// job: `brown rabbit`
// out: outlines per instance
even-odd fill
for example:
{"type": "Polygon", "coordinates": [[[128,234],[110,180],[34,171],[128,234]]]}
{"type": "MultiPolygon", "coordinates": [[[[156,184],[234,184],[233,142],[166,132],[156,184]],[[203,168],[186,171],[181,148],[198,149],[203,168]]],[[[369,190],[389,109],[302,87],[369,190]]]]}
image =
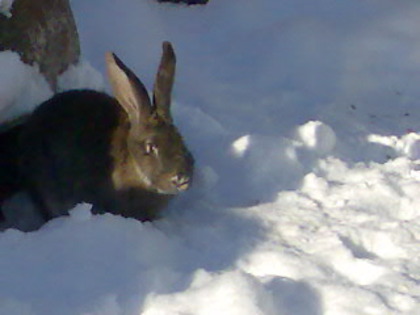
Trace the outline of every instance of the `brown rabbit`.
{"type": "Polygon", "coordinates": [[[47,220],[54,217],[66,214],[76,203],[85,202],[93,204],[93,213],[109,212],[127,217],[133,217],[143,221],[157,218],[160,210],[178,193],[187,189],[191,183],[194,161],[180,134],[174,125],[170,112],[171,94],[175,72],[175,55],[170,42],[164,42],[162,56],[155,82],[152,103],[144,86],[131,70],[127,68],[115,54],[107,53],[106,58],[108,73],[115,98],[103,93],[90,90],[74,90],[59,94],[40,105],[29,119],[22,133],[20,141],[21,151],[20,171],[27,189],[47,220]]]}

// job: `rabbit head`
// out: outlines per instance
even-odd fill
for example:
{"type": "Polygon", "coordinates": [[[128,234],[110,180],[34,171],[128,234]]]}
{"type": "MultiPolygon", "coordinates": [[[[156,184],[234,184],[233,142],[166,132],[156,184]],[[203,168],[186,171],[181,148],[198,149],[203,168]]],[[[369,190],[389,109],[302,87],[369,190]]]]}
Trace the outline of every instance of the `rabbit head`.
{"type": "Polygon", "coordinates": [[[155,81],[153,92],[153,100],[151,101],[146,89],[142,83],[128,67],[113,53],[107,53],[106,58],[109,79],[116,99],[125,114],[121,125],[127,127],[118,129],[114,136],[113,143],[114,170],[112,176],[114,188],[118,190],[128,189],[139,184],[145,189],[161,194],[176,194],[187,189],[190,185],[192,180],[194,160],[186,147],[180,134],[175,126],[170,112],[171,100],[171,94],[174,81],[176,57],[170,42],[163,42],[163,52],[155,81]]]}

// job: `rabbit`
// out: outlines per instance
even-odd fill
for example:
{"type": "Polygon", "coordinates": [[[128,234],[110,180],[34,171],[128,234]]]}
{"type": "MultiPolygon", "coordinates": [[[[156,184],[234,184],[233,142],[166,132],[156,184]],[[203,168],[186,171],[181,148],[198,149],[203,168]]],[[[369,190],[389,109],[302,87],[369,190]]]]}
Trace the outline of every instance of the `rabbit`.
{"type": "Polygon", "coordinates": [[[0,222],[5,221],[5,217],[3,213],[2,208],[4,201],[8,199],[20,190],[21,186],[19,172],[19,165],[18,161],[19,153],[18,139],[23,127],[23,121],[16,124],[13,123],[9,124],[7,123],[0,125],[0,222]]]}
{"type": "Polygon", "coordinates": [[[171,43],[164,41],[162,56],[155,80],[152,102],[144,85],[128,67],[113,53],[106,53],[107,72],[115,98],[104,93],[91,90],[72,90],[58,94],[37,107],[28,120],[21,134],[20,141],[21,154],[20,161],[20,170],[24,185],[45,220],[68,214],[68,211],[78,203],[85,202],[92,204],[92,213],[102,213],[107,212],[144,221],[149,221],[159,218],[159,213],[175,195],[188,189],[192,182],[194,159],[184,143],[182,136],[174,125],[170,110],[172,89],[174,81],[176,57],[171,43]]]}

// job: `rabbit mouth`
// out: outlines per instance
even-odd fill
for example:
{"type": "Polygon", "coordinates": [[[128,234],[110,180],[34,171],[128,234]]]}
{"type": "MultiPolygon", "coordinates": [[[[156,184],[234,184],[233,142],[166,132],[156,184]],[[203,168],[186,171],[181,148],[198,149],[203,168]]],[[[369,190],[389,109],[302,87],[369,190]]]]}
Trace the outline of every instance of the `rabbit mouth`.
{"type": "Polygon", "coordinates": [[[173,185],[179,193],[180,192],[187,190],[190,187],[191,181],[190,177],[186,175],[177,175],[173,177],[172,178],[171,180],[173,185]]]}
{"type": "Polygon", "coordinates": [[[191,180],[187,179],[186,180],[180,183],[176,184],[176,187],[179,192],[181,192],[187,190],[190,186],[190,181],[191,180]]]}
{"type": "Polygon", "coordinates": [[[187,190],[190,186],[191,184],[191,180],[189,177],[185,176],[175,176],[173,177],[172,177],[169,185],[165,185],[166,187],[157,188],[156,191],[161,194],[164,194],[175,195],[182,192],[187,190]]]}

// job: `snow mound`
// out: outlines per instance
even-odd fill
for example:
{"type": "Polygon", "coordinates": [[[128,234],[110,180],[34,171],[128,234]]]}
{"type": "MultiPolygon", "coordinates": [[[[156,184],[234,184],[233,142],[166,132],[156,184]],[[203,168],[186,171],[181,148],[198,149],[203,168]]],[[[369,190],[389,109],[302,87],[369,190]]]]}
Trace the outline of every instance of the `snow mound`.
{"type": "Polygon", "coordinates": [[[27,65],[21,62],[18,54],[10,51],[0,52],[0,67],[2,70],[0,74],[0,124],[12,120],[29,113],[40,103],[44,100],[53,95],[47,82],[36,68],[27,65]]]}
{"type": "Polygon", "coordinates": [[[304,146],[311,150],[315,151],[320,154],[325,154],[330,152],[334,149],[336,142],[336,135],[331,127],[319,121],[311,121],[297,128],[297,133],[298,137],[301,141],[304,146]]]}
{"type": "Polygon", "coordinates": [[[10,11],[12,7],[14,0],[0,0],[0,14],[2,14],[9,18],[13,15],[11,13],[10,11]]]}
{"type": "MultiPolygon", "coordinates": [[[[41,103],[52,96],[52,92],[47,82],[36,66],[30,66],[23,63],[17,53],[9,51],[0,52],[0,67],[2,70],[0,73],[0,124],[11,121],[31,112],[41,103]]],[[[85,61],[81,61],[77,66],[70,66],[68,70],[61,75],[58,80],[59,88],[62,91],[72,89],[89,88],[99,90],[104,90],[104,84],[102,75],[92,68],[89,63],[85,61]]]]}
{"type": "Polygon", "coordinates": [[[368,136],[368,141],[372,143],[377,143],[390,148],[394,149],[398,154],[406,156],[411,159],[416,160],[420,159],[420,134],[412,132],[401,137],[393,136],[384,136],[373,134],[368,136]]]}
{"type": "Polygon", "coordinates": [[[59,76],[58,81],[58,87],[59,91],[63,91],[73,89],[84,89],[103,90],[105,85],[104,80],[101,74],[96,70],[85,60],[81,60],[77,65],[70,65],[68,69],[64,73],[59,76]]]}

